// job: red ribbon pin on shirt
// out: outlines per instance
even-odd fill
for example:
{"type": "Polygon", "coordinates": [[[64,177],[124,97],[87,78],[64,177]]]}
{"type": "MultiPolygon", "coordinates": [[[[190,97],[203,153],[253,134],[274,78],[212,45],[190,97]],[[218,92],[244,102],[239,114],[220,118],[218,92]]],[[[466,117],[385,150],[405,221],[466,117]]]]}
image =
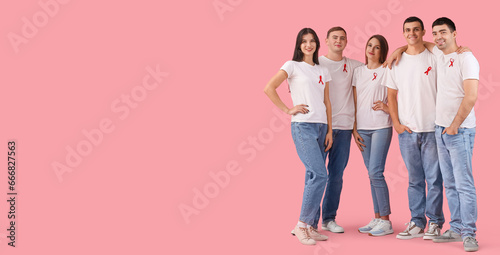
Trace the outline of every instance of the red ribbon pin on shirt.
{"type": "Polygon", "coordinates": [[[345,63],[344,66],[343,72],[347,72],[346,65],[345,63]]]}
{"type": "Polygon", "coordinates": [[[423,72],[427,75],[428,75],[430,70],[432,70],[432,67],[428,67],[427,71],[423,72]]]}
{"type": "Polygon", "coordinates": [[[372,81],[376,79],[377,75],[377,73],[373,73],[373,77],[374,76],[372,80],[372,81]]]}
{"type": "Polygon", "coordinates": [[[453,67],[454,59],[452,58],[450,58],[450,63],[449,67],[453,67]]]}
{"type": "Polygon", "coordinates": [[[324,85],[323,80],[322,82],[322,77],[320,74],[319,78],[319,82],[317,83],[320,83],[324,85]]]}

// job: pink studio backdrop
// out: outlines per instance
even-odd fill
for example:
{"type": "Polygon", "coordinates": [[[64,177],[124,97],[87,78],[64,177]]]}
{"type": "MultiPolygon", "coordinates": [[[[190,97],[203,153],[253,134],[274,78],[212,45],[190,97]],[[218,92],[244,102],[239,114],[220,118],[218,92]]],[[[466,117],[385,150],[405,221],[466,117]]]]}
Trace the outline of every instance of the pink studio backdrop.
{"type": "MultiPolygon", "coordinates": [[[[500,39],[492,21],[498,14],[491,0],[470,2],[393,0],[371,1],[256,1],[234,0],[178,1],[143,0],[138,1],[22,0],[2,2],[0,7],[1,103],[0,153],[4,153],[0,181],[0,254],[106,254],[422,254],[458,254],[464,251],[461,243],[435,244],[421,240],[400,241],[393,235],[375,238],[357,233],[357,228],[367,223],[372,215],[369,181],[360,153],[353,144],[345,176],[338,221],[347,231],[343,234],[326,233],[331,239],[310,248],[302,245],[288,233],[298,220],[303,188],[304,168],[297,155],[291,138],[289,119],[278,113],[262,91],[266,83],[292,55],[296,34],[302,27],[313,27],[323,39],[331,26],[341,25],[349,32],[346,56],[363,61],[363,48],[368,36],[379,32],[387,37],[391,51],[405,42],[402,33],[402,21],[413,14],[422,18],[428,31],[424,39],[431,41],[431,21],[442,16],[450,17],[458,25],[458,44],[470,46],[481,65],[480,93],[476,107],[478,124],[473,162],[478,198],[478,236],[481,254],[499,254],[496,186],[500,176],[494,147],[499,143],[497,132],[500,85],[495,44],[500,39]],[[16,248],[10,247],[7,193],[7,142],[16,139],[16,248]]],[[[395,135],[390,149],[386,173],[390,191],[394,231],[400,232],[410,217],[406,192],[407,176],[395,135]]],[[[291,106],[286,83],[279,88],[279,95],[291,106]]],[[[448,207],[445,202],[446,221],[450,221],[448,207]]],[[[328,52],[322,40],[321,54],[328,52]]]]}

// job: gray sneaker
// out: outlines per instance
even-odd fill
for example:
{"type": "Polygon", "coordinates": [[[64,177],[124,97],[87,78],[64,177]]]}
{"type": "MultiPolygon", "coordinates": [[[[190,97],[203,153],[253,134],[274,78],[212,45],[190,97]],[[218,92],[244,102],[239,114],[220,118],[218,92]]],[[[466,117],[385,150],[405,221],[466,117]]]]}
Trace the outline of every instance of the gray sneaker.
{"type": "Polygon", "coordinates": [[[474,252],[478,250],[478,243],[476,239],[474,237],[468,236],[468,238],[467,236],[463,242],[464,248],[466,252],[474,252]]]}
{"type": "Polygon", "coordinates": [[[438,243],[457,242],[462,242],[462,240],[461,236],[450,229],[451,230],[446,230],[441,236],[437,236],[433,239],[433,242],[438,243]]]}

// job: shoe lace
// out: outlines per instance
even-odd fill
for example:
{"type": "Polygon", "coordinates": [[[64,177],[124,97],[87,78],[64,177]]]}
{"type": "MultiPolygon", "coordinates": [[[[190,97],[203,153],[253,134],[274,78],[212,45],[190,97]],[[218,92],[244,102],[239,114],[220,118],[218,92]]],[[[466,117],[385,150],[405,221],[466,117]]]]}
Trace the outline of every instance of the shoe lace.
{"type": "Polygon", "coordinates": [[[300,230],[304,235],[306,239],[310,239],[311,238],[306,228],[299,227],[300,230]]]}
{"type": "Polygon", "coordinates": [[[466,242],[464,243],[471,242],[474,244],[478,244],[478,242],[475,238],[468,236],[470,237],[465,237],[467,238],[463,241],[466,242]]]}
{"type": "Polygon", "coordinates": [[[436,232],[435,231],[439,226],[436,224],[430,224],[429,228],[427,232],[430,233],[436,232]]]}
{"type": "Polygon", "coordinates": [[[409,232],[411,228],[416,224],[412,222],[405,223],[406,227],[407,226],[404,232],[409,232]]]}
{"type": "Polygon", "coordinates": [[[309,229],[312,234],[319,235],[318,231],[316,231],[318,230],[312,227],[309,228],[309,229]]]}

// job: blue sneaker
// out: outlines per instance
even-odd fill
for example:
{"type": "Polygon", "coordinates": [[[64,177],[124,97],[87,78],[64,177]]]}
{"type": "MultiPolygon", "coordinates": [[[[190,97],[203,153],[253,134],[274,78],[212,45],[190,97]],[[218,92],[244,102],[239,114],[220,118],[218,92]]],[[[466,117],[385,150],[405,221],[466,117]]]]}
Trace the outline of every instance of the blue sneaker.
{"type": "Polygon", "coordinates": [[[393,234],[394,232],[392,228],[392,225],[391,221],[387,220],[382,220],[381,218],[378,223],[369,233],[370,236],[382,236],[390,234],[393,234]]]}
{"type": "Polygon", "coordinates": [[[372,217],[372,219],[367,225],[360,228],[358,228],[358,232],[363,233],[368,233],[377,225],[380,220],[380,218],[377,218],[373,219],[372,217]]]}

